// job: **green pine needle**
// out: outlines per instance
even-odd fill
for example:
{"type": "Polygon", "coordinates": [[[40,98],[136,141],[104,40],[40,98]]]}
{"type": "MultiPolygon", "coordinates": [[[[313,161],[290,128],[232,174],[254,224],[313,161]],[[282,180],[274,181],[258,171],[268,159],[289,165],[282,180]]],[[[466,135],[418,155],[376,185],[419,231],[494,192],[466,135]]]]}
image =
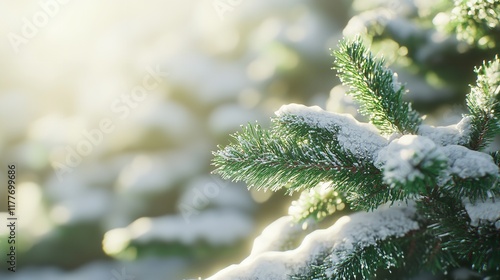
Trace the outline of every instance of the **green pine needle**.
{"type": "Polygon", "coordinates": [[[433,197],[425,198],[417,204],[422,215],[428,220],[431,236],[440,241],[441,251],[451,253],[456,262],[461,260],[472,265],[470,268],[476,271],[497,274],[500,272],[500,230],[491,225],[481,225],[477,227],[470,226],[470,219],[460,199],[453,198],[449,196],[433,197]]]}
{"type": "Polygon", "coordinates": [[[486,62],[481,66],[475,69],[477,76],[476,85],[471,87],[471,91],[467,97],[467,105],[470,113],[472,126],[471,139],[468,145],[470,149],[477,150],[484,149],[500,131],[499,120],[500,122],[500,60],[496,56],[493,61],[486,62]]]}
{"type": "Polygon", "coordinates": [[[368,165],[342,149],[329,132],[311,129],[311,132],[306,139],[296,138],[290,135],[275,134],[271,131],[265,130],[258,125],[248,125],[240,132],[232,136],[236,141],[224,148],[214,153],[215,158],[213,162],[216,167],[215,173],[220,174],[223,178],[238,181],[245,181],[250,187],[275,191],[285,187],[290,192],[311,188],[323,182],[335,182],[335,185],[343,186],[343,190],[350,191],[356,190],[361,185],[366,185],[376,177],[380,177],[380,171],[372,165],[368,165]],[[327,132],[330,139],[324,142],[327,132]]]}
{"type": "Polygon", "coordinates": [[[402,97],[405,92],[404,86],[398,83],[392,71],[384,66],[384,60],[375,58],[364,46],[361,40],[358,38],[352,42],[346,41],[340,41],[338,49],[333,52],[335,59],[334,67],[337,71],[341,82],[351,88],[348,94],[352,95],[360,104],[360,113],[369,117],[370,121],[384,134],[389,135],[393,133],[410,134],[416,134],[418,127],[421,123],[421,119],[417,112],[412,109],[410,103],[402,101],[402,97]]]}
{"type": "Polygon", "coordinates": [[[456,30],[458,39],[465,41],[471,45],[476,44],[480,47],[485,48],[495,48],[495,42],[494,38],[500,36],[500,2],[493,0],[455,0],[455,8],[453,9],[450,23],[451,27],[456,30]]]}
{"type": "Polygon", "coordinates": [[[320,221],[338,211],[344,210],[346,206],[341,195],[332,188],[329,188],[328,185],[320,185],[316,187],[302,192],[298,200],[293,201],[289,209],[289,215],[293,216],[295,221],[299,223],[311,218],[317,221],[320,221]]]}
{"type": "Polygon", "coordinates": [[[470,120],[470,139],[465,148],[460,145],[438,145],[432,137],[415,136],[422,120],[409,103],[402,101],[405,88],[397,83],[392,71],[383,66],[383,60],[376,60],[357,38],[354,42],[342,41],[334,52],[336,68],[343,83],[351,87],[350,93],[360,102],[360,109],[383,134],[404,134],[390,143],[376,131],[338,114],[331,114],[317,109],[293,107],[280,110],[277,117],[272,120],[272,127],[267,130],[258,125],[247,125],[234,135],[231,143],[214,153],[215,172],[227,179],[246,182],[249,187],[274,191],[285,188],[288,193],[306,190],[294,205],[296,221],[311,218],[321,219],[337,210],[336,206],[341,203],[341,195],[351,209],[373,210],[384,203],[413,199],[417,201],[419,230],[410,232],[403,236],[393,236],[368,244],[357,244],[345,251],[326,252],[305,268],[303,274],[289,276],[293,279],[373,279],[378,276],[382,279],[406,277],[423,269],[433,272],[443,272],[467,264],[469,268],[486,276],[498,276],[500,272],[500,230],[490,223],[472,227],[463,200],[485,200],[500,193],[500,184],[496,167],[500,165],[500,152],[491,153],[491,158],[478,151],[485,148],[500,131],[500,61],[497,57],[476,69],[477,82],[467,97],[470,120]],[[318,186],[324,187],[327,191],[316,193],[318,186]],[[477,163],[470,169],[469,157],[477,163]]]}

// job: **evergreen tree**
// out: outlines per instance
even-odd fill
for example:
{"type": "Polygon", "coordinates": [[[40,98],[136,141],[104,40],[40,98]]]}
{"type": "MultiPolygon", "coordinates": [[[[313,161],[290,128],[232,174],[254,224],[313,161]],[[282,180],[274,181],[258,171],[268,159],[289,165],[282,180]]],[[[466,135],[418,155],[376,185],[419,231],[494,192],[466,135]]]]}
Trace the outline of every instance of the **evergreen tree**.
{"type": "MultiPolygon", "coordinates": [[[[496,57],[475,68],[477,80],[467,97],[468,112],[456,125],[436,127],[423,124],[423,119],[403,97],[406,91],[393,71],[385,67],[385,61],[376,57],[365,47],[360,38],[342,41],[334,52],[336,70],[342,83],[351,89],[347,92],[360,104],[360,113],[369,119],[369,123],[360,123],[351,116],[324,111],[317,107],[310,107],[294,104],[283,106],[272,120],[272,128],[265,130],[257,124],[244,126],[241,131],[233,135],[233,142],[214,153],[215,172],[227,179],[246,182],[250,188],[276,191],[284,188],[289,193],[303,191],[301,198],[290,207],[296,224],[313,219],[320,220],[334,212],[345,202],[348,208],[359,212],[340,219],[333,226],[310,233],[297,249],[280,252],[273,249],[248,259],[239,265],[230,267],[217,274],[210,279],[399,279],[427,271],[437,274],[456,272],[458,268],[466,268],[484,277],[500,277],[500,201],[494,199],[500,194],[499,171],[500,156],[498,152],[486,153],[487,146],[499,132],[500,105],[500,59],[496,57]]],[[[266,237],[278,239],[285,236],[266,237]]]]}
{"type": "Polygon", "coordinates": [[[445,0],[424,1],[418,0],[392,1],[353,0],[353,16],[343,31],[346,38],[360,34],[365,41],[370,43],[372,52],[385,56],[392,69],[397,71],[400,78],[408,83],[408,88],[412,91],[404,98],[411,100],[415,108],[432,118],[435,112],[437,118],[442,118],[442,109],[448,110],[451,105],[463,105],[470,84],[474,82],[474,72],[469,70],[480,64],[485,59],[490,59],[497,54],[500,41],[500,2],[483,0],[471,1],[457,0],[453,1],[445,0]]]}

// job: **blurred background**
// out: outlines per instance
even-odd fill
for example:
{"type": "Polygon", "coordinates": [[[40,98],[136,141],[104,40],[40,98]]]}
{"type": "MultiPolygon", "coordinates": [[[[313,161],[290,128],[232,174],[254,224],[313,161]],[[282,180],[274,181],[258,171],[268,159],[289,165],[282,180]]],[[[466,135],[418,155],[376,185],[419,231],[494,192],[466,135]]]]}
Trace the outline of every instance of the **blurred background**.
{"type": "MultiPolygon", "coordinates": [[[[265,126],[273,114],[281,105],[294,102],[355,114],[355,108],[336,78],[329,49],[335,48],[339,39],[359,34],[372,43],[375,52],[383,54],[410,91],[408,98],[414,101],[417,109],[429,115],[429,122],[433,123],[433,114],[446,117],[440,124],[452,123],[463,111],[463,97],[474,78],[472,70],[492,50],[462,42],[435,27],[443,22],[452,6],[448,1],[286,1],[173,0],[114,1],[78,0],[0,1],[0,62],[0,139],[1,163],[0,182],[7,182],[7,164],[15,163],[17,167],[17,273],[7,273],[4,258],[9,233],[5,226],[0,227],[1,279],[193,279],[207,277],[224,267],[241,261],[249,252],[252,241],[266,225],[286,213],[293,197],[247,190],[245,185],[226,182],[211,174],[211,152],[230,141],[229,135],[238,130],[240,125],[257,121],[265,126]],[[449,63],[461,55],[459,67],[449,63]]],[[[0,221],[7,222],[6,188],[0,196],[0,221]]]]}

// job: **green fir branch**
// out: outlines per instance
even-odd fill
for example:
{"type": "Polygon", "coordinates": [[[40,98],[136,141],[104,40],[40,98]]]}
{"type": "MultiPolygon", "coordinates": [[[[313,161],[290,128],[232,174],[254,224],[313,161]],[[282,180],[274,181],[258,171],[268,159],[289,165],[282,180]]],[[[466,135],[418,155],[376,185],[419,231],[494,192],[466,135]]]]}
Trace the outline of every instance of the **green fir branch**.
{"type": "Polygon", "coordinates": [[[485,200],[495,194],[499,192],[498,180],[498,176],[486,175],[479,178],[461,178],[457,176],[452,176],[452,183],[444,187],[445,190],[448,191],[451,196],[458,199],[460,198],[467,197],[472,201],[481,200],[485,200]]]}
{"type": "Polygon", "coordinates": [[[500,2],[495,0],[455,0],[455,7],[452,11],[450,26],[456,31],[458,39],[466,42],[471,45],[476,44],[481,47],[486,48],[493,48],[495,47],[500,35],[500,2]]]}
{"type": "Polygon", "coordinates": [[[357,38],[353,42],[345,41],[341,41],[337,50],[333,52],[335,59],[334,67],[337,71],[341,82],[351,88],[349,92],[360,104],[360,113],[369,117],[370,121],[383,133],[389,135],[393,133],[410,134],[415,134],[421,122],[419,114],[411,108],[411,104],[402,100],[402,97],[405,92],[405,87],[397,82],[397,79],[392,71],[384,66],[384,60],[375,58],[364,46],[361,39],[357,38]]]}
{"type": "MultiPolygon", "coordinates": [[[[384,240],[379,240],[375,244],[363,246],[359,243],[353,251],[345,255],[340,252],[332,253],[338,255],[334,258],[342,260],[333,264],[331,254],[323,254],[317,257],[308,267],[307,271],[296,275],[290,276],[290,279],[297,280],[304,280],[315,279],[319,280],[338,279],[401,279],[418,273],[425,269],[431,270],[436,267],[444,268],[449,266],[441,262],[442,259],[449,259],[448,253],[440,251],[440,244],[431,238],[430,239],[425,227],[421,229],[409,232],[405,235],[401,237],[391,237],[384,240]]],[[[457,264],[451,261],[455,267],[457,264]]]]}
{"type": "Polygon", "coordinates": [[[496,56],[493,61],[486,62],[481,66],[475,69],[477,76],[476,85],[471,87],[471,91],[467,97],[467,106],[470,112],[472,129],[471,134],[471,139],[468,145],[469,149],[478,150],[484,149],[500,131],[499,120],[500,122],[500,60],[496,56]]]}
{"type": "Polygon", "coordinates": [[[264,130],[258,125],[248,125],[240,132],[232,136],[236,141],[224,148],[214,153],[213,163],[218,168],[214,171],[224,178],[236,181],[244,181],[251,187],[275,191],[285,187],[290,192],[313,187],[323,182],[333,182],[337,185],[343,186],[345,191],[356,190],[358,186],[369,184],[375,177],[381,177],[378,169],[359,160],[351,154],[342,150],[338,142],[333,138],[328,141],[317,141],[316,136],[322,138],[314,133],[309,134],[308,141],[297,139],[292,136],[281,135],[275,135],[270,131],[264,130]]]}
{"type": "Polygon", "coordinates": [[[343,211],[346,207],[343,197],[336,191],[327,185],[320,185],[309,190],[304,190],[298,199],[292,202],[289,211],[289,215],[293,216],[296,223],[300,223],[311,218],[317,221],[320,221],[338,211],[343,211]]]}
{"type": "Polygon", "coordinates": [[[405,253],[402,244],[408,242],[408,238],[400,239],[398,243],[393,237],[388,239],[379,241],[375,244],[364,247],[360,244],[356,244],[354,251],[346,255],[342,254],[342,252],[336,252],[337,257],[341,258],[340,262],[335,264],[330,270],[331,270],[336,279],[355,279],[359,277],[363,279],[372,279],[376,278],[380,270],[384,270],[391,274],[395,268],[405,266],[404,257],[405,253]]]}
{"type": "Polygon", "coordinates": [[[374,166],[371,157],[358,157],[342,147],[337,138],[338,129],[334,126],[312,126],[303,119],[295,115],[286,114],[272,119],[273,127],[269,130],[264,130],[259,125],[243,127],[243,131],[233,136],[233,143],[215,153],[214,164],[217,168],[214,172],[220,174],[223,178],[238,181],[245,181],[250,187],[275,191],[284,187],[290,192],[312,188],[321,183],[327,183],[336,191],[345,195],[348,204],[354,209],[372,210],[384,203],[405,200],[414,194],[402,188],[391,188],[382,181],[382,172],[374,166]]]}
{"type": "Polygon", "coordinates": [[[472,269],[479,272],[484,272],[489,275],[500,277],[500,230],[491,225],[481,225],[477,227],[470,226],[470,219],[465,209],[460,200],[447,195],[436,196],[431,197],[427,197],[417,204],[421,213],[428,220],[431,236],[440,241],[441,251],[451,254],[452,258],[445,259],[442,263],[447,263],[452,267],[456,267],[458,263],[464,262],[470,264],[472,269]]]}
{"type": "Polygon", "coordinates": [[[292,275],[290,279],[401,279],[425,269],[439,274],[464,265],[485,276],[500,277],[500,229],[489,223],[472,226],[463,201],[485,200],[500,194],[500,186],[497,168],[500,164],[500,152],[491,153],[491,158],[478,151],[485,148],[500,131],[500,60],[496,58],[476,69],[477,81],[467,98],[470,122],[470,141],[465,145],[442,145],[436,142],[439,137],[416,136],[422,120],[409,103],[403,101],[404,87],[398,84],[392,71],[383,66],[383,60],[376,60],[357,38],[354,42],[342,41],[335,53],[335,66],[343,83],[351,87],[350,93],[361,103],[361,112],[369,116],[372,123],[384,134],[404,134],[389,143],[373,129],[343,115],[328,113],[319,109],[294,105],[282,108],[272,120],[272,127],[267,130],[257,125],[247,125],[234,135],[231,143],[214,153],[215,172],[227,179],[246,182],[252,188],[275,191],[284,188],[289,192],[304,191],[299,199],[291,208],[296,220],[311,218],[321,219],[333,213],[342,196],[351,209],[371,210],[386,202],[416,200],[419,229],[400,236],[386,236],[384,240],[360,241],[347,247],[335,247],[319,256],[298,275],[292,275]],[[318,191],[318,186],[324,187],[327,191],[318,191]]]}
{"type": "Polygon", "coordinates": [[[496,165],[500,167],[500,151],[497,151],[490,153],[490,156],[492,156],[493,160],[496,165]]]}

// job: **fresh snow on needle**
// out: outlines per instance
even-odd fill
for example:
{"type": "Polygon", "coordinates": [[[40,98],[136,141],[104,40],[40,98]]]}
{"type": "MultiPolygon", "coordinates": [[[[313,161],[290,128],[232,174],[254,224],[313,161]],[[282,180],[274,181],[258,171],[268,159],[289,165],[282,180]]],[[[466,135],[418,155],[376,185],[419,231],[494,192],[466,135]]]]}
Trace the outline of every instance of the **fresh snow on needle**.
{"type": "Polygon", "coordinates": [[[422,172],[420,167],[425,167],[427,163],[437,159],[445,160],[444,155],[439,149],[437,145],[430,139],[424,136],[409,135],[405,135],[400,138],[393,140],[389,145],[381,150],[380,150],[374,164],[380,169],[384,169],[384,179],[389,182],[409,182],[413,181],[417,178],[423,178],[426,176],[422,172]]]}
{"type": "Polygon", "coordinates": [[[468,116],[466,116],[457,124],[446,126],[440,126],[420,125],[418,129],[418,134],[429,138],[437,144],[444,146],[454,144],[458,145],[462,145],[466,143],[469,139],[471,130],[470,131],[470,126],[471,118],[468,116]]]}
{"type": "Polygon", "coordinates": [[[373,125],[359,122],[351,115],[334,113],[322,110],[320,107],[316,106],[309,107],[297,104],[289,104],[281,107],[276,113],[279,118],[288,115],[293,115],[298,117],[302,121],[312,127],[323,128],[332,132],[332,138],[336,136],[341,146],[346,150],[350,152],[359,158],[372,159],[378,150],[387,145],[387,140],[379,134],[378,130],[373,125]]]}
{"type": "MultiPolygon", "coordinates": [[[[383,240],[389,237],[400,237],[412,230],[418,229],[418,223],[414,220],[415,208],[412,203],[408,205],[396,206],[391,207],[384,205],[372,212],[360,212],[340,218],[336,223],[327,229],[314,231],[306,237],[298,248],[283,252],[275,251],[252,255],[239,264],[230,266],[220,271],[206,280],[253,280],[257,279],[268,280],[282,280],[287,279],[289,275],[305,272],[309,263],[320,254],[335,252],[339,250],[343,252],[354,250],[354,245],[368,246],[374,244],[379,240],[383,240]]],[[[276,236],[281,232],[277,231],[276,236]]],[[[266,231],[266,235],[271,233],[266,231]]]]}
{"type": "Polygon", "coordinates": [[[449,165],[449,170],[451,174],[457,175],[461,178],[479,178],[488,175],[496,175],[498,172],[498,167],[493,161],[492,157],[485,153],[471,150],[459,145],[448,145],[450,146],[440,147],[448,159],[449,165]]]}
{"type": "Polygon", "coordinates": [[[480,222],[483,221],[494,224],[498,230],[500,227],[500,201],[493,202],[495,201],[487,200],[489,201],[472,203],[469,201],[464,202],[466,210],[471,220],[471,226],[479,226],[480,222]]]}

